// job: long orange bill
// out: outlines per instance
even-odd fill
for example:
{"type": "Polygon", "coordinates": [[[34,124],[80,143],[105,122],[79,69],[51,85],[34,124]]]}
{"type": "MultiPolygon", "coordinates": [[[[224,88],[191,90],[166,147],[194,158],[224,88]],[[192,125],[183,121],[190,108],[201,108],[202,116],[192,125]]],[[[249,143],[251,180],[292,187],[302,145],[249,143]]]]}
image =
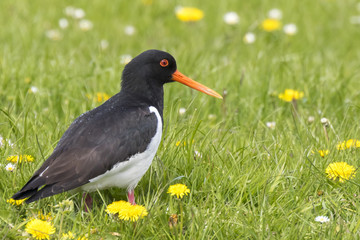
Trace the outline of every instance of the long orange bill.
{"type": "Polygon", "coordinates": [[[193,80],[176,70],[172,75],[172,80],[179,82],[192,88],[209,95],[218,98],[223,99],[223,97],[219,94],[213,90],[193,80]]]}

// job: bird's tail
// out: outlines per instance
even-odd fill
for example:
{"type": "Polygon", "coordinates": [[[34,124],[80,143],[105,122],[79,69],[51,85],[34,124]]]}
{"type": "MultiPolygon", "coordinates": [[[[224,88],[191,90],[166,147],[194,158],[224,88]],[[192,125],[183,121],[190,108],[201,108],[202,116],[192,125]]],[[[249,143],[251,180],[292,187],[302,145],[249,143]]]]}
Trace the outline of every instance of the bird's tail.
{"type": "Polygon", "coordinates": [[[46,181],[42,178],[38,176],[34,176],[27,182],[23,188],[12,196],[12,199],[17,200],[19,200],[29,198],[24,202],[29,203],[38,199],[40,198],[34,199],[34,198],[39,192],[44,191],[42,190],[48,186],[44,186],[45,182],[46,181]]]}
{"type": "Polygon", "coordinates": [[[46,183],[46,179],[40,176],[33,176],[35,177],[31,178],[21,190],[13,195],[12,197],[14,200],[18,200],[27,198],[25,202],[28,203],[57,194],[73,189],[74,189],[82,185],[83,184],[79,182],[75,184],[72,182],[58,182],[46,183]]]}

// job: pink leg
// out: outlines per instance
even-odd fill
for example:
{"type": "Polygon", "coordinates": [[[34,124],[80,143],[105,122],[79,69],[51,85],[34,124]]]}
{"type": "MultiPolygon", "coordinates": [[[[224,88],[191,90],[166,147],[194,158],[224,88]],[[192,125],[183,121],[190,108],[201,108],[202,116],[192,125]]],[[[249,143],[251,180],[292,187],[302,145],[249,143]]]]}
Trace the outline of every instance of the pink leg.
{"type": "Polygon", "coordinates": [[[128,193],[128,200],[132,205],[136,205],[135,201],[134,190],[129,190],[128,193]]]}
{"type": "Polygon", "coordinates": [[[92,208],[93,203],[93,199],[91,197],[89,193],[84,192],[82,197],[84,202],[84,210],[85,212],[89,212],[92,208]]]}

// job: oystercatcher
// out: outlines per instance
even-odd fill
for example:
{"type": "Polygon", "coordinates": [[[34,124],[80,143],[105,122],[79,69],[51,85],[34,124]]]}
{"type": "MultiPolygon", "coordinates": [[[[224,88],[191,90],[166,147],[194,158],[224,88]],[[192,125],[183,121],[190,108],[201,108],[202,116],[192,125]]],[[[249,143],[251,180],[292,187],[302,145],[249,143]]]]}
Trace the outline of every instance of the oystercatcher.
{"type": "Polygon", "coordinates": [[[11,197],[16,200],[28,198],[25,202],[30,203],[34,201],[73,189],[88,192],[111,187],[127,188],[128,193],[128,199],[130,203],[135,204],[134,189],[151,164],[161,140],[163,124],[163,84],[176,81],[212,96],[222,98],[219,94],[205,86],[195,82],[178,71],[175,59],[169,53],[157,50],[148,50],[137,56],[125,66],[122,76],[121,91],[100,106],[79,116],[64,133],[53,152],[38,170],[34,174],[21,190],[11,197]]]}

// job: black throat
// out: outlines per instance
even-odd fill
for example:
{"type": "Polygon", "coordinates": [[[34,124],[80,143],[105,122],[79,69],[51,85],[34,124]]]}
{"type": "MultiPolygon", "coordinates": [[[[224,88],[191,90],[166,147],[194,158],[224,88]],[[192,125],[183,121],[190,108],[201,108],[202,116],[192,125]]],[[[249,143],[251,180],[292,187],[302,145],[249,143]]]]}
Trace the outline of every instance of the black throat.
{"type": "Polygon", "coordinates": [[[164,96],[163,84],[159,84],[155,81],[147,78],[147,81],[142,80],[137,82],[134,78],[131,82],[122,81],[120,95],[123,101],[125,100],[128,105],[135,106],[152,106],[156,107],[162,118],[163,116],[163,94],[164,96]]]}

